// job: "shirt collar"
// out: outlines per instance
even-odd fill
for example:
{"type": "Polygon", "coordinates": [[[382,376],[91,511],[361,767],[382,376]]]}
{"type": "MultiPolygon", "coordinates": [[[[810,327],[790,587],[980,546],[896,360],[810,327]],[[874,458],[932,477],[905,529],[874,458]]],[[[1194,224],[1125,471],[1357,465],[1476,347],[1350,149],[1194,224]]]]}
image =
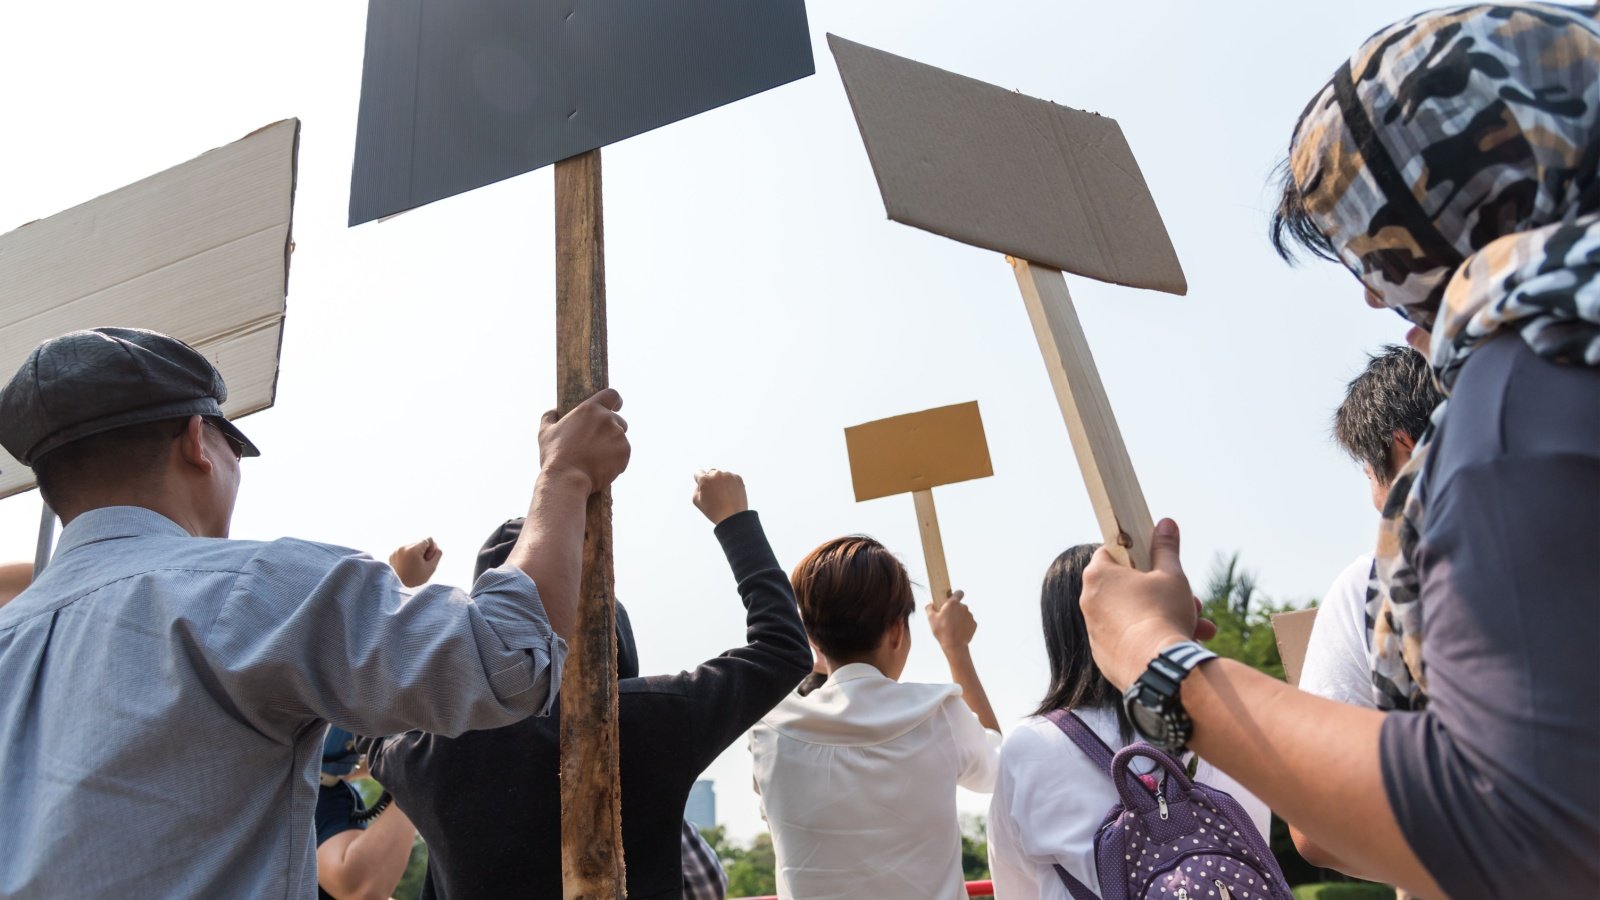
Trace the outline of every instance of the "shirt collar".
{"type": "Polygon", "coordinates": [[[841,683],[869,678],[888,679],[879,669],[869,663],[859,662],[845,665],[834,670],[829,680],[835,683],[841,683]]]}
{"type": "Polygon", "coordinates": [[[148,508],[133,506],[112,506],[93,509],[82,513],[62,529],[57,552],[61,554],[92,543],[114,539],[147,535],[189,536],[188,532],[172,520],[148,508]]]}

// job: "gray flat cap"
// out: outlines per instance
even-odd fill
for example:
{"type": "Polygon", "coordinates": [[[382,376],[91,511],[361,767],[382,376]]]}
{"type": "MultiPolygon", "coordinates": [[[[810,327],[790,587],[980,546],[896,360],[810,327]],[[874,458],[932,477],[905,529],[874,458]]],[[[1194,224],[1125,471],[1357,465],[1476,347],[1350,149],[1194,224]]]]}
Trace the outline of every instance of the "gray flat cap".
{"type": "Polygon", "coordinates": [[[0,393],[0,445],[27,466],[51,451],[75,440],[130,425],[197,415],[211,417],[217,426],[244,446],[244,456],[259,456],[258,448],[222,415],[221,404],[228,397],[223,377],[205,356],[181,340],[151,330],[106,327],[68,333],[38,345],[0,393]]]}

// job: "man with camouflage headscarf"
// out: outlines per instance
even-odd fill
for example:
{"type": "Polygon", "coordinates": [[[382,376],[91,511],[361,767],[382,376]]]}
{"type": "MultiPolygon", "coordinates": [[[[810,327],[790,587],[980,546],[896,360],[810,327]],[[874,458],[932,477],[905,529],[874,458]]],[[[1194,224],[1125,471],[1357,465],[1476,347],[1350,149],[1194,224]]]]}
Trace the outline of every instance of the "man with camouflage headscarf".
{"type": "Polygon", "coordinates": [[[1392,308],[1415,325],[1408,339],[1428,357],[1446,400],[1389,492],[1368,606],[1377,712],[1311,697],[1187,643],[1196,628],[1194,603],[1177,557],[1178,529],[1169,519],[1157,526],[1151,573],[1138,573],[1099,556],[1086,573],[1083,605],[1097,662],[1114,684],[1130,685],[1129,714],[1152,741],[1191,744],[1348,865],[1426,896],[1600,897],[1600,714],[1592,648],[1600,642],[1600,184],[1600,31],[1595,10],[1531,4],[1465,7],[1423,14],[1390,26],[1367,41],[1306,107],[1292,141],[1285,194],[1273,231],[1281,251],[1292,241],[1349,267],[1373,305],[1392,308]]]}

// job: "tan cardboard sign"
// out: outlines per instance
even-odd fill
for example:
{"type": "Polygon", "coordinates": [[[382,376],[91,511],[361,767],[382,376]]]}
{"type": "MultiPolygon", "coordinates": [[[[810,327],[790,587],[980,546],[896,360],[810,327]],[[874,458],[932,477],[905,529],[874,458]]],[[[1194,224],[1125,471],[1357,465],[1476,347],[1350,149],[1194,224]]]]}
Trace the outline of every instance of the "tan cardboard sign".
{"type": "Polygon", "coordinates": [[[993,475],[978,407],[975,401],[878,420],[845,429],[857,502],[910,491],[914,500],[932,602],[937,609],[952,592],[932,490],[936,486],[993,475]]]}
{"type": "MultiPolygon", "coordinates": [[[[230,392],[224,411],[233,418],[270,407],[274,400],[288,270],[299,122],[293,118],[269,125],[236,142],[78,206],[0,236],[0,379],[9,379],[39,342],[70,331],[100,326],[144,327],[179,337],[206,354],[221,371],[230,392]]],[[[0,498],[32,488],[32,471],[0,449],[0,498]]]]}
{"type": "Polygon", "coordinates": [[[1273,615],[1271,621],[1288,683],[1298,686],[1317,609],[1311,608],[1303,610],[1273,615]]]}
{"type": "Polygon", "coordinates": [[[991,476],[993,472],[978,406],[974,401],[879,420],[844,429],[857,501],[922,490],[945,484],[991,476]]]}
{"type": "Polygon", "coordinates": [[[842,77],[890,219],[1011,256],[1107,282],[1183,294],[1187,283],[1159,212],[1119,124],[1112,118],[1065,107],[829,35],[828,40],[842,77]]]}

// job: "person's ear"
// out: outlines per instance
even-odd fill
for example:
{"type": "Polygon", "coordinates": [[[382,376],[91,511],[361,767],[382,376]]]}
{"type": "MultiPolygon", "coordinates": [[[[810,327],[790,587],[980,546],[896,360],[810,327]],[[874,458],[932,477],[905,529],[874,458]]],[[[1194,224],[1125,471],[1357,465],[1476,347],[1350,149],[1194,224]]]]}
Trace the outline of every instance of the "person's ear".
{"type": "Polygon", "coordinates": [[[896,621],[889,630],[886,636],[892,649],[898,652],[909,640],[909,617],[905,617],[896,621]]]}
{"type": "Polygon", "coordinates": [[[209,474],[214,466],[210,448],[206,446],[203,433],[205,426],[202,416],[194,415],[189,418],[187,426],[178,438],[180,455],[185,463],[194,467],[202,473],[209,474]]]}
{"type": "Polygon", "coordinates": [[[1408,433],[1401,430],[1397,429],[1392,432],[1392,446],[1396,453],[1402,452],[1408,456],[1413,452],[1416,445],[1416,439],[1408,433]]]}

